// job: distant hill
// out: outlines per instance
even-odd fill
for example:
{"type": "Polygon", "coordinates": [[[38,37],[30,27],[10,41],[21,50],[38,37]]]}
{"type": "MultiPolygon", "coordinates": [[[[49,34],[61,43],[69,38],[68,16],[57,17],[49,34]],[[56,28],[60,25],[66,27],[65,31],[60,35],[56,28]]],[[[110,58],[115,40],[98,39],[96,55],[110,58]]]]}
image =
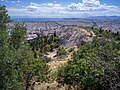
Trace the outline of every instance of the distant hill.
{"type": "Polygon", "coordinates": [[[15,16],[10,18],[12,19],[10,20],[19,21],[46,21],[49,20],[47,21],[52,20],[63,20],[63,18],[43,18],[31,17],[19,17],[15,16]]]}
{"type": "Polygon", "coordinates": [[[89,17],[89,19],[100,19],[105,20],[116,19],[120,19],[120,16],[96,16],[92,17],[89,17]]]}
{"type": "Polygon", "coordinates": [[[64,20],[75,20],[88,19],[94,19],[107,20],[120,19],[120,16],[90,16],[92,17],[80,18],[64,18],[64,20]]]}

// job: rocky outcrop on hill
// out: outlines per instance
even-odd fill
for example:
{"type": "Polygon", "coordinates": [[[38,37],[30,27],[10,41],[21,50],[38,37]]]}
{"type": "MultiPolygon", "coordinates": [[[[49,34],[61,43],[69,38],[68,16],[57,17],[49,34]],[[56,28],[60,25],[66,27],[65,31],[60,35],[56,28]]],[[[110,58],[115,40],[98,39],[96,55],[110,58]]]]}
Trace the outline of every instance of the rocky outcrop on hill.
{"type": "Polygon", "coordinates": [[[93,32],[88,32],[87,30],[80,28],[69,28],[65,30],[64,30],[61,35],[60,38],[60,40],[59,45],[60,45],[67,48],[77,46],[79,46],[82,41],[86,41],[84,42],[88,41],[91,41],[94,36],[93,32]]]}

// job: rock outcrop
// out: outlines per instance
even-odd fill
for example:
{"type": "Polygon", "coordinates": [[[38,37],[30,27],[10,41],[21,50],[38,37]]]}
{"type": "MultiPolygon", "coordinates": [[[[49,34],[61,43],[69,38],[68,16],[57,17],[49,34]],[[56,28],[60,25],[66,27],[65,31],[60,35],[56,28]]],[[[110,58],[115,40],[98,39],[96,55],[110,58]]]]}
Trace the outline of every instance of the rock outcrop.
{"type": "Polygon", "coordinates": [[[60,45],[67,48],[77,46],[79,46],[82,41],[88,42],[86,41],[91,41],[94,36],[95,35],[91,32],[88,32],[88,31],[82,28],[69,28],[65,30],[64,30],[61,35],[60,38],[60,40],[59,45],[60,45]]]}

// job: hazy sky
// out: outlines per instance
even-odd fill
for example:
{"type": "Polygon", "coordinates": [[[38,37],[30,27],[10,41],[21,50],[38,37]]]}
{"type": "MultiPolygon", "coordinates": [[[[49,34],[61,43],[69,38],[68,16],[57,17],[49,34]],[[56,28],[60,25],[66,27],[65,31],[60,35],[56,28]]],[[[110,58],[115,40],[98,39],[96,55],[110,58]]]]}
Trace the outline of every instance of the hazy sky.
{"type": "Polygon", "coordinates": [[[17,16],[32,17],[47,18],[45,17],[52,18],[73,17],[77,18],[78,17],[97,16],[120,16],[120,0],[55,0],[57,1],[53,0],[0,0],[0,4],[2,5],[3,4],[7,7],[9,15],[12,16],[17,16]]]}

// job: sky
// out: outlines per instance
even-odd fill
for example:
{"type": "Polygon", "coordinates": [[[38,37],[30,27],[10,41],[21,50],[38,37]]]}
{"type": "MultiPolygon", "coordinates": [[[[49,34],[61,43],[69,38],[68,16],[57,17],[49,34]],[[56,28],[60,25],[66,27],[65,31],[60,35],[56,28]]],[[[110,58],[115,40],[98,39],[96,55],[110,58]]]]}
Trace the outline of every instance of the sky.
{"type": "Polygon", "coordinates": [[[27,17],[44,18],[77,18],[93,16],[120,16],[120,0],[0,0],[0,5],[5,5],[7,7],[8,13],[10,16],[15,17],[27,17]]]}

